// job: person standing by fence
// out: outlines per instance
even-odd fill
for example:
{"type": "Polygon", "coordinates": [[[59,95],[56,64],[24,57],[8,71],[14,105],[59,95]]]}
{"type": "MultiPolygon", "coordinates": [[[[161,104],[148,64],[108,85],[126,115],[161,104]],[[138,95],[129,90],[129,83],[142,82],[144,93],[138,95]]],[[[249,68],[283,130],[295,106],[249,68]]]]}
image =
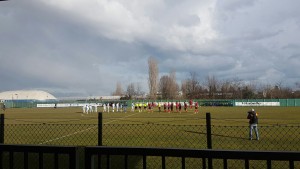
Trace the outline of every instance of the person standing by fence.
{"type": "Polygon", "coordinates": [[[248,111],[248,114],[247,119],[249,119],[249,140],[252,140],[253,138],[253,130],[254,130],[256,135],[256,139],[259,140],[258,125],[258,118],[257,114],[254,109],[250,109],[252,110],[248,111]]]}
{"type": "Polygon", "coordinates": [[[198,102],[195,102],[194,105],[195,109],[194,114],[197,114],[198,113],[198,109],[199,107],[198,102]]]}

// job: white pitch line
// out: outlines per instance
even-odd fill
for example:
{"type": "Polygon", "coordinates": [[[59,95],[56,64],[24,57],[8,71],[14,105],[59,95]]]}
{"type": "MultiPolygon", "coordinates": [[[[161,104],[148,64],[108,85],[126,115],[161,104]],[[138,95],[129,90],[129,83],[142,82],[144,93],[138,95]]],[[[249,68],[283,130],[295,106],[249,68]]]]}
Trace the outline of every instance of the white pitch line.
{"type": "MultiPolygon", "coordinates": [[[[48,140],[44,142],[38,144],[44,144],[58,140],[63,139],[63,138],[78,134],[79,133],[81,133],[94,128],[98,127],[98,124],[97,126],[91,127],[84,130],[79,131],[63,136],[59,137],[49,140],[48,140]]],[[[102,124],[106,124],[117,121],[124,119],[128,117],[129,117],[142,113],[140,112],[138,113],[133,114],[117,119],[118,120],[113,120],[102,124]]]]}
{"type": "Polygon", "coordinates": [[[84,132],[93,128],[99,127],[97,126],[93,126],[95,127],[88,128],[84,130],[78,131],[67,135],[63,136],[53,139],[40,143],[38,144],[44,144],[58,140],[59,140],[63,138],[67,137],[80,133],[84,132]]]}
{"type": "Polygon", "coordinates": [[[105,124],[106,124],[117,121],[121,120],[134,115],[140,114],[142,112],[138,112],[140,113],[137,113],[123,117],[116,120],[114,120],[104,123],[105,124]]]}

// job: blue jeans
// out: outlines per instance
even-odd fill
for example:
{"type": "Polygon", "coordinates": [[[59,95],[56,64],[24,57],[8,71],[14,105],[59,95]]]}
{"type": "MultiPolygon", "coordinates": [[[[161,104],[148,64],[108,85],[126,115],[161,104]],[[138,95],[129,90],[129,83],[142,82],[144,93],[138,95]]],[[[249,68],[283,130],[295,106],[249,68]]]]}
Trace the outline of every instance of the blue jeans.
{"type": "Polygon", "coordinates": [[[249,139],[252,140],[253,136],[252,138],[253,134],[253,128],[254,130],[256,135],[256,139],[259,140],[259,137],[258,128],[257,124],[250,124],[249,127],[250,131],[249,129],[249,139]]]}

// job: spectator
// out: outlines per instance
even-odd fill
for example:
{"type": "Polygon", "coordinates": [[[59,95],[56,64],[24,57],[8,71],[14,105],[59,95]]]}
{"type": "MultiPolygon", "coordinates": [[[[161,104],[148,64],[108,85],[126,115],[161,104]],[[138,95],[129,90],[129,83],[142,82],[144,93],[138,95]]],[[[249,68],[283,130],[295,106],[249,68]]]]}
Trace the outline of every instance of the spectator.
{"type": "Polygon", "coordinates": [[[256,139],[259,140],[258,125],[258,118],[257,114],[253,108],[252,110],[248,111],[248,114],[247,119],[249,119],[249,140],[252,140],[253,138],[253,130],[254,130],[256,135],[256,139]]]}

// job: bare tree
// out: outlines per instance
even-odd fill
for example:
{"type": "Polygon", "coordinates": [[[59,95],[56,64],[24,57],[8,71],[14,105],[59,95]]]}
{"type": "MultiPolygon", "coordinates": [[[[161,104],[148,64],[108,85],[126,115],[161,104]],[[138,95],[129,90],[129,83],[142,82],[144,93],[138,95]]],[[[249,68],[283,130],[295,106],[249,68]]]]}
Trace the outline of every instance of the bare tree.
{"type": "Polygon", "coordinates": [[[218,82],[217,78],[214,76],[207,76],[206,81],[209,94],[209,98],[210,98],[214,99],[215,98],[215,94],[217,94],[218,88],[219,83],[218,82]]]}
{"type": "Polygon", "coordinates": [[[169,75],[165,75],[160,78],[159,85],[159,91],[161,94],[163,99],[175,99],[178,95],[179,87],[177,83],[176,82],[176,76],[175,71],[171,71],[169,75]]]}
{"type": "Polygon", "coordinates": [[[196,72],[190,72],[190,79],[189,77],[186,81],[186,94],[187,98],[192,99],[199,98],[201,97],[202,85],[201,87],[200,83],[198,79],[198,76],[196,72]]]}
{"type": "Polygon", "coordinates": [[[176,82],[176,74],[175,70],[172,70],[170,73],[169,78],[169,82],[168,86],[169,84],[168,90],[169,88],[168,94],[169,92],[170,99],[175,99],[178,95],[178,86],[176,82]]]}
{"type": "Polygon", "coordinates": [[[220,83],[221,89],[221,95],[222,93],[221,98],[223,99],[227,99],[232,97],[232,93],[230,91],[231,84],[229,80],[226,80],[220,83]]]}
{"type": "Polygon", "coordinates": [[[122,87],[120,82],[117,82],[116,87],[116,89],[114,93],[113,91],[113,96],[122,96],[123,94],[123,92],[122,87]]]}
{"type": "Polygon", "coordinates": [[[232,95],[232,97],[230,98],[235,99],[242,99],[242,89],[243,83],[242,85],[242,80],[238,78],[232,78],[234,79],[230,79],[229,82],[230,84],[229,91],[232,95]]]}
{"type": "Polygon", "coordinates": [[[276,83],[272,90],[273,97],[275,98],[279,98],[284,99],[294,97],[294,95],[293,91],[290,87],[284,86],[282,81],[280,81],[276,83]]]}
{"type": "Polygon", "coordinates": [[[272,85],[268,84],[267,84],[263,86],[263,97],[267,99],[269,98],[272,99],[273,97],[272,89],[272,85]]]}
{"type": "Polygon", "coordinates": [[[183,80],[181,83],[181,87],[182,97],[184,99],[186,99],[188,95],[187,87],[189,87],[187,85],[188,81],[187,80],[183,80]]]}
{"type": "Polygon", "coordinates": [[[255,85],[253,84],[246,84],[248,85],[244,85],[242,89],[242,98],[245,99],[254,99],[255,97],[255,85]]]}
{"type": "Polygon", "coordinates": [[[170,97],[169,95],[169,91],[168,87],[169,83],[170,80],[168,75],[165,75],[161,77],[159,83],[159,90],[161,94],[163,100],[164,99],[168,99],[170,97]]]}
{"type": "Polygon", "coordinates": [[[142,91],[141,85],[138,81],[138,83],[136,83],[136,94],[134,94],[140,97],[144,95],[145,93],[146,92],[142,91]]]}
{"type": "Polygon", "coordinates": [[[148,71],[149,75],[148,81],[149,89],[149,94],[151,99],[156,99],[157,91],[157,87],[158,83],[157,85],[158,77],[158,71],[157,60],[156,62],[155,58],[151,57],[148,59],[149,73],[148,71]]]}
{"type": "Polygon", "coordinates": [[[136,92],[134,83],[130,83],[127,87],[127,96],[131,99],[135,94],[136,96],[136,92]]]}
{"type": "Polygon", "coordinates": [[[281,98],[286,98],[284,99],[290,98],[294,98],[294,94],[292,88],[288,87],[283,87],[281,90],[281,98]]]}
{"type": "Polygon", "coordinates": [[[293,92],[292,90],[291,97],[294,98],[300,98],[300,89],[299,91],[300,87],[300,82],[296,82],[295,84],[295,88],[293,92]]]}

